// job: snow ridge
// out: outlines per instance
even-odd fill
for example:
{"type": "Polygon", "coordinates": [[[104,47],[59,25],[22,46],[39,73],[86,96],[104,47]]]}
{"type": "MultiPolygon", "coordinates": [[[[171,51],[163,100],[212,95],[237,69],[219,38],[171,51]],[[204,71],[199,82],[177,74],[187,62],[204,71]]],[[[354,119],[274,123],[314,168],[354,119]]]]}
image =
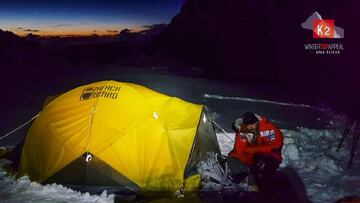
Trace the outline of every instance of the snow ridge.
{"type": "Polygon", "coordinates": [[[298,104],[282,102],[267,100],[258,99],[250,98],[236,97],[224,96],[216,95],[204,94],[204,98],[218,99],[221,100],[234,100],[250,102],[265,103],[267,103],[277,105],[287,106],[298,107],[315,109],[321,111],[325,111],[327,110],[322,108],[316,107],[314,107],[310,105],[304,104],[298,104]]]}

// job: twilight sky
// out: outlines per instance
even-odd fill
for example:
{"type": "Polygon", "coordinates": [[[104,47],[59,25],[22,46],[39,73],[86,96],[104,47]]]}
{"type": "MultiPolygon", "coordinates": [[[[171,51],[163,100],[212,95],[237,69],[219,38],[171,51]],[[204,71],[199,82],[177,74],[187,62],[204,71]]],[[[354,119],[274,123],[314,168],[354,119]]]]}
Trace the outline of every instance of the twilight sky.
{"type": "Polygon", "coordinates": [[[0,0],[0,29],[11,31],[19,35],[26,35],[30,33],[41,35],[87,35],[96,34],[100,35],[109,34],[113,34],[125,28],[136,30],[142,30],[144,25],[149,25],[170,22],[171,18],[180,11],[181,6],[185,0],[0,0]]]}

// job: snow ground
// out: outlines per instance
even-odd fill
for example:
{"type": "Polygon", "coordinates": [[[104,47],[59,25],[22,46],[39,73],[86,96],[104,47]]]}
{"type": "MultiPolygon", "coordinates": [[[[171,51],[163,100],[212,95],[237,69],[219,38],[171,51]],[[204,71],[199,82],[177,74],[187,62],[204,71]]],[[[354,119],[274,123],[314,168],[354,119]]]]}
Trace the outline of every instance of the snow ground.
{"type": "MultiPolygon", "coordinates": [[[[81,193],[70,189],[58,184],[44,185],[35,182],[31,182],[27,176],[22,177],[17,180],[16,181],[14,176],[8,176],[5,171],[1,169],[0,172],[0,202],[6,202],[10,203],[21,202],[25,202],[60,203],[66,202],[93,203],[101,203],[114,202],[114,195],[108,195],[105,190],[100,196],[95,195],[91,195],[88,193],[81,193]]],[[[0,165],[3,165],[6,160],[2,159],[0,165]]]]}
{"type": "MultiPolygon", "coordinates": [[[[284,134],[283,161],[280,168],[290,167],[295,169],[302,180],[306,188],[306,192],[310,200],[315,203],[319,202],[334,202],[342,197],[360,194],[360,168],[358,164],[354,164],[351,170],[346,170],[349,157],[349,152],[348,148],[342,147],[337,153],[336,149],[342,134],[339,131],[331,129],[323,130],[319,130],[303,128],[299,128],[296,130],[281,130],[284,134]]],[[[217,136],[222,154],[226,155],[233,149],[235,133],[217,133],[217,136]]]]}
{"type": "MultiPolygon", "coordinates": [[[[315,202],[331,202],[344,196],[360,194],[360,164],[353,166],[352,170],[347,170],[346,165],[349,158],[345,147],[338,152],[334,151],[340,139],[340,133],[335,130],[326,129],[329,125],[329,116],[323,110],[322,106],[313,102],[311,98],[299,98],[282,91],[277,87],[257,85],[253,86],[235,85],[222,82],[165,73],[160,75],[157,70],[128,67],[120,67],[111,64],[99,67],[92,65],[84,65],[86,72],[80,67],[72,69],[68,74],[54,78],[48,78],[43,81],[34,81],[29,85],[23,85],[17,81],[19,91],[9,103],[2,106],[0,117],[0,134],[2,135],[15,128],[41,110],[41,105],[47,96],[65,92],[77,86],[101,80],[107,80],[111,79],[121,81],[137,83],[166,94],[184,99],[191,102],[204,104],[208,106],[212,112],[216,112],[217,117],[216,121],[227,131],[231,131],[233,121],[246,111],[252,111],[268,117],[283,130],[285,136],[284,159],[283,167],[289,166],[294,168],[299,174],[306,187],[307,193],[311,200],[315,202]],[[295,128],[302,125],[307,128],[295,128]]],[[[6,175],[4,171],[0,171],[0,199],[12,202],[112,202],[114,197],[105,193],[101,196],[91,196],[87,194],[77,192],[56,184],[43,186],[29,181],[27,178],[15,179],[6,175]]],[[[1,146],[14,146],[26,135],[26,127],[16,134],[1,141],[1,146]]],[[[219,133],[218,138],[223,154],[227,154],[233,147],[233,142],[223,134],[219,133]]]]}
{"type": "MultiPolygon", "coordinates": [[[[348,148],[342,147],[337,153],[336,148],[342,134],[337,130],[330,129],[324,130],[318,130],[303,128],[299,128],[296,130],[282,130],[284,134],[283,162],[281,168],[290,167],[295,169],[305,185],[307,195],[311,201],[315,203],[326,202],[334,202],[342,197],[360,194],[360,164],[355,163],[350,171],[346,169],[349,156],[348,148]]],[[[99,202],[114,202],[114,195],[108,195],[105,190],[100,196],[77,192],[65,187],[61,185],[53,184],[44,186],[29,180],[28,177],[23,177],[17,180],[12,176],[8,176],[3,170],[0,170],[0,199],[6,202],[99,202]]],[[[217,136],[222,154],[226,155],[232,150],[234,142],[235,133],[217,133],[217,136]]],[[[4,164],[5,159],[1,161],[0,165],[4,164]]]]}

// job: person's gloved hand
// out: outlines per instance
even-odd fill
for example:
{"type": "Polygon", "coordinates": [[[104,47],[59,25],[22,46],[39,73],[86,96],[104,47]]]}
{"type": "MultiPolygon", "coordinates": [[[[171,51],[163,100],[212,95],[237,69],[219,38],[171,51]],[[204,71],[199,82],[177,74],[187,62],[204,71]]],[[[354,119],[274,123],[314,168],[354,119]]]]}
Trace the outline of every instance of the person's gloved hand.
{"type": "Polygon", "coordinates": [[[248,143],[252,144],[255,143],[254,136],[254,134],[252,133],[245,133],[245,136],[248,142],[248,143]]]}

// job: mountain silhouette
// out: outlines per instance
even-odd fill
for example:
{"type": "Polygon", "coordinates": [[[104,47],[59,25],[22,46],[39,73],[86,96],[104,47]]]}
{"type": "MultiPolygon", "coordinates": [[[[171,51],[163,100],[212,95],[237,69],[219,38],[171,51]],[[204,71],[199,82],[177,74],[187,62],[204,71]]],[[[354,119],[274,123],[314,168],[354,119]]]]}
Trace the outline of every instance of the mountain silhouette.
{"type": "Polygon", "coordinates": [[[232,80],[241,79],[249,81],[260,80],[273,80],[267,77],[263,77],[261,73],[266,71],[266,75],[277,76],[273,74],[264,66],[272,62],[268,53],[271,48],[271,44],[269,36],[264,30],[268,25],[267,20],[260,10],[251,7],[250,3],[246,1],[194,0],[189,0],[184,3],[180,13],[173,18],[171,22],[165,29],[153,42],[148,45],[148,49],[155,52],[160,52],[180,58],[184,63],[190,66],[198,66],[206,68],[205,73],[209,76],[224,78],[232,80]],[[233,73],[243,72],[242,76],[233,73]]]}
{"type": "Polygon", "coordinates": [[[360,24],[356,9],[359,8],[359,2],[353,0],[345,2],[329,1],[324,0],[316,1],[307,0],[301,1],[279,0],[187,0],[182,7],[180,13],[174,17],[169,25],[150,43],[143,48],[149,53],[176,58],[184,63],[186,67],[196,66],[202,68],[205,75],[217,79],[242,83],[256,83],[277,84],[295,94],[313,98],[313,100],[325,100],[337,106],[348,106],[343,103],[358,101],[359,96],[349,89],[356,84],[357,77],[352,74],[357,71],[355,60],[352,53],[356,53],[358,48],[354,43],[359,41],[355,33],[359,31],[360,24]],[[335,24],[344,29],[348,33],[344,39],[313,39],[310,31],[302,29],[301,24],[316,11],[320,12],[324,19],[335,19],[335,24]],[[339,55],[318,55],[304,51],[304,45],[309,43],[342,43],[346,47],[344,52],[339,55]],[[333,92],[341,93],[342,97],[334,97],[333,92]]]}

